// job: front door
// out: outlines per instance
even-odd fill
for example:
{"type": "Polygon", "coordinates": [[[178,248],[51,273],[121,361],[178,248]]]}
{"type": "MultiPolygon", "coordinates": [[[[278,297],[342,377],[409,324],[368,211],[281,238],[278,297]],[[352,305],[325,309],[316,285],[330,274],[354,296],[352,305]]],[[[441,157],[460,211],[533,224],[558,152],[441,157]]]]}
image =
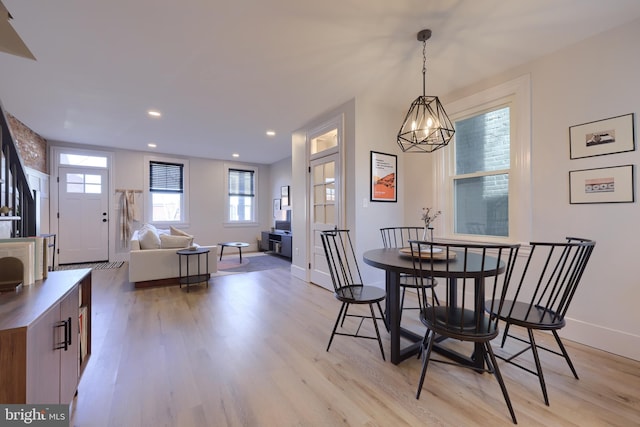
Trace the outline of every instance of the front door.
{"type": "Polygon", "coordinates": [[[308,193],[310,205],[309,210],[310,214],[309,239],[310,244],[309,253],[310,281],[329,290],[334,290],[321,238],[321,231],[342,227],[343,222],[342,213],[341,158],[340,154],[342,134],[341,118],[327,123],[309,134],[310,174],[308,193]]]}
{"type": "Polygon", "coordinates": [[[59,264],[106,261],[109,259],[108,252],[108,171],[104,169],[72,167],[59,167],[59,183],[58,236],[59,264]]]}

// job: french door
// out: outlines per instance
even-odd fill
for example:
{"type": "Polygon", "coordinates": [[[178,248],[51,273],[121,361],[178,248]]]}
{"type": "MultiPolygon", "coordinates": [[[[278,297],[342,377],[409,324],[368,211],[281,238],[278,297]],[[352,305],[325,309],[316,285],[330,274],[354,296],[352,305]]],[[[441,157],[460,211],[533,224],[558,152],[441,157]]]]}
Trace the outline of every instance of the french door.
{"type": "Polygon", "coordinates": [[[321,231],[342,227],[342,197],[340,149],[341,129],[334,124],[330,129],[325,128],[315,134],[311,133],[310,144],[310,174],[308,194],[310,195],[309,217],[310,225],[309,232],[310,252],[310,281],[329,290],[334,291],[321,238],[321,231]]]}

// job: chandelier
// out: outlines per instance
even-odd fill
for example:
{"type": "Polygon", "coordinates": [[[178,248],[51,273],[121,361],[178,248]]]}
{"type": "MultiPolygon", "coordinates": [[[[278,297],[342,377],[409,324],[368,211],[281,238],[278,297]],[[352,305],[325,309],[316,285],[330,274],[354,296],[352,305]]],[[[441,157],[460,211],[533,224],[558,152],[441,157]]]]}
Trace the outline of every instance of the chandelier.
{"type": "Polygon", "coordinates": [[[422,69],[423,87],[422,95],[415,99],[411,105],[398,134],[397,141],[403,152],[432,152],[447,145],[453,136],[455,131],[453,126],[437,96],[427,96],[425,91],[426,69],[426,42],[431,36],[431,30],[425,29],[417,33],[417,39],[423,42],[423,65],[422,69]]]}

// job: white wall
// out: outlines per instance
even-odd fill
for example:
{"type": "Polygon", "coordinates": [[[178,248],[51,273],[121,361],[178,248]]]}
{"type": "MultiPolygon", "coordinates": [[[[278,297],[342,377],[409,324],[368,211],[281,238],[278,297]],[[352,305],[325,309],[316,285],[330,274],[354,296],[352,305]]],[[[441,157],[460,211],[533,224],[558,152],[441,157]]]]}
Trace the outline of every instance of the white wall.
{"type": "Polygon", "coordinates": [[[38,199],[36,204],[37,214],[39,214],[36,225],[36,234],[46,234],[50,232],[49,209],[49,175],[43,173],[32,168],[25,167],[25,174],[29,182],[30,189],[37,192],[38,199]]]}
{"type": "MultiPolygon", "coordinates": [[[[273,203],[273,199],[281,199],[281,186],[292,186],[292,157],[288,157],[270,165],[271,174],[270,183],[270,188],[271,200],[273,203]]],[[[282,206],[282,210],[292,210],[291,203],[291,194],[290,197],[289,206],[282,206]]],[[[271,222],[270,226],[274,226],[275,221],[272,214],[271,216],[271,222]]],[[[265,229],[266,232],[269,229],[265,229]]]]}
{"type": "MultiPolygon", "coordinates": [[[[359,259],[362,259],[362,253],[369,249],[383,246],[379,229],[383,227],[406,225],[419,225],[418,220],[405,224],[404,215],[407,196],[414,197],[413,193],[406,190],[417,187],[408,181],[404,171],[405,157],[396,142],[397,134],[403,115],[363,93],[356,100],[356,121],[355,148],[353,152],[349,151],[350,156],[347,161],[350,172],[347,176],[354,184],[350,199],[353,199],[353,208],[348,217],[350,226],[355,232],[355,244],[359,259]],[[371,151],[397,155],[397,202],[370,201],[371,181],[371,151]]],[[[362,262],[361,267],[364,281],[384,288],[384,274],[382,270],[371,267],[362,262]]]]}
{"type": "MultiPolygon", "coordinates": [[[[569,126],[635,112],[636,133],[637,115],[640,111],[640,86],[637,72],[640,68],[640,21],[636,21],[464,89],[443,99],[444,107],[449,102],[504,82],[527,73],[531,73],[532,93],[532,147],[531,151],[533,206],[532,240],[550,241],[561,240],[566,236],[588,237],[597,241],[593,256],[568,314],[568,326],[561,332],[567,338],[640,361],[640,313],[637,309],[640,292],[638,273],[636,269],[639,203],[571,205],[569,199],[568,172],[574,170],[632,164],[637,166],[640,160],[640,151],[569,160],[569,126]]],[[[407,162],[406,178],[425,175],[425,167],[416,156],[407,162]]],[[[409,199],[405,213],[407,222],[414,220],[417,202],[409,199]]],[[[431,187],[426,183],[421,191],[431,195],[431,187]]],[[[432,198],[426,205],[433,204],[432,198]]]]}
{"type": "MultiPolygon", "coordinates": [[[[639,208],[638,203],[575,205],[569,205],[568,171],[573,170],[630,164],[639,165],[640,151],[581,159],[569,160],[568,126],[630,113],[640,114],[640,89],[637,72],[640,68],[640,20],[631,24],[591,39],[532,64],[533,104],[533,142],[532,153],[533,197],[533,231],[535,239],[556,239],[560,236],[570,235],[585,236],[596,240],[597,244],[585,277],[568,314],[571,319],[565,332],[568,337],[587,344],[640,360],[640,315],[636,303],[640,298],[640,289],[636,263],[639,208]]],[[[637,115],[635,123],[637,133],[637,115]]]]}
{"type": "Polygon", "coordinates": [[[290,194],[292,209],[292,241],[293,249],[291,274],[303,280],[308,280],[308,270],[306,266],[309,261],[308,254],[307,224],[309,217],[307,197],[307,167],[306,140],[306,129],[301,129],[293,132],[292,136],[291,181],[290,194]]]}

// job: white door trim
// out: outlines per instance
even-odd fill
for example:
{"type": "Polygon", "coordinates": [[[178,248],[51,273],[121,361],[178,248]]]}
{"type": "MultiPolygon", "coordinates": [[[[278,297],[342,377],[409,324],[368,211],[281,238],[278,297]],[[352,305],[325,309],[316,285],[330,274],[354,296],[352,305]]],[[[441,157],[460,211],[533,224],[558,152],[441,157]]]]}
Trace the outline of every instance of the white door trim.
{"type": "MultiPolygon", "coordinates": [[[[114,152],[97,150],[83,149],[61,145],[51,145],[51,157],[49,162],[51,171],[49,183],[50,204],[49,208],[50,228],[50,233],[59,234],[57,215],[59,211],[59,201],[58,182],[59,176],[58,169],[60,165],[59,159],[61,153],[67,153],[97,156],[103,156],[107,158],[107,166],[109,191],[108,204],[108,216],[113,219],[117,218],[117,206],[114,205],[114,176],[113,172],[114,158],[114,152]]],[[[115,246],[115,224],[118,222],[110,219],[109,224],[108,238],[109,256],[110,261],[116,260],[115,246]]]]}
{"type": "MultiPolygon", "coordinates": [[[[345,212],[346,207],[345,198],[344,168],[345,163],[344,130],[344,114],[341,113],[323,122],[319,125],[309,129],[306,133],[306,167],[308,171],[306,183],[307,193],[307,212],[310,212],[306,219],[306,235],[307,245],[306,252],[307,256],[306,263],[310,268],[307,268],[306,281],[311,282],[315,240],[314,237],[314,225],[312,221],[313,217],[311,213],[313,208],[312,204],[314,199],[311,190],[312,180],[311,173],[313,161],[324,157],[337,155],[337,166],[335,170],[337,198],[335,204],[335,225],[339,228],[343,228],[345,223],[345,212]],[[311,155],[311,145],[314,138],[325,134],[335,129],[337,132],[337,146],[311,155]]],[[[333,285],[329,282],[318,284],[333,291],[333,285]]],[[[327,280],[331,279],[327,274],[327,280]]]]}

